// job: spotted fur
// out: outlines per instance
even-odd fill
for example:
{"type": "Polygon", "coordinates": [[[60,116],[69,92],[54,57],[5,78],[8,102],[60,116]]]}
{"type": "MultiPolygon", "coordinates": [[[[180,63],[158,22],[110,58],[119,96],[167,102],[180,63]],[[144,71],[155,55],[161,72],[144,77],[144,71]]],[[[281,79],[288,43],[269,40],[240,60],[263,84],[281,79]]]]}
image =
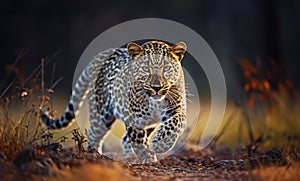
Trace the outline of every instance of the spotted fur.
{"type": "Polygon", "coordinates": [[[78,80],[72,93],[69,104],[61,118],[53,119],[43,112],[41,118],[47,126],[54,129],[64,127],[74,120],[77,111],[80,107],[87,95],[90,112],[90,127],[88,135],[88,148],[101,151],[102,141],[107,132],[116,119],[122,120],[126,127],[126,132],[122,139],[123,152],[126,157],[135,156],[140,161],[144,162],[157,161],[156,153],[162,153],[171,149],[175,144],[178,138],[183,132],[186,126],[186,97],[183,71],[181,65],[181,61],[186,50],[186,45],[182,42],[176,44],[172,46],[160,41],[150,41],[141,46],[135,43],[129,43],[126,48],[122,48],[110,49],[100,53],[93,59],[83,71],[78,80]]]}

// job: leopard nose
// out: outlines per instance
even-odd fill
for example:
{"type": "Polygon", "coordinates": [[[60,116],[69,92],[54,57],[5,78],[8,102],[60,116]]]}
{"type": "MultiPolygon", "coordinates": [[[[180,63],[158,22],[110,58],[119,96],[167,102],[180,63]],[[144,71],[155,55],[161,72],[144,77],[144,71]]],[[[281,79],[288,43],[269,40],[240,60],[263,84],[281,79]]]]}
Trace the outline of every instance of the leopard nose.
{"type": "Polygon", "coordinates": [[[151,86],[151,87],[154,91],[159,92],[162,88],[162,86],[151,86]]]}
{"type": "Polygon", "coordinates": [[[150,86],[154,91],[159,92],[163,87],[162,79],[161,76],[157,75],[158,74],[153,74],[152,77],[150,84],[150,86]]]}

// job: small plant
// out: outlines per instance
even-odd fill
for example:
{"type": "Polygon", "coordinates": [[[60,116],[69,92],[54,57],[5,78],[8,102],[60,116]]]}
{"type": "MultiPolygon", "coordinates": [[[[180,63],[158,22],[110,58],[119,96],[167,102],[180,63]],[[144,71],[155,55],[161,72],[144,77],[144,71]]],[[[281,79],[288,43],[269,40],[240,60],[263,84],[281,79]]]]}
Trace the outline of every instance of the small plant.
{"type": "Polygon", "coordinates": [[[73,137],[71,138],[74,140],[78,150],[78,157],[82,158],[83,154],[85,151],[84,146],[83,144],[87,142],[87,140],[85,136],[83,135],[82,134],[79,130],[79,128],[77,129],[73,129],[71,133],[72,133],[73,137]]]}

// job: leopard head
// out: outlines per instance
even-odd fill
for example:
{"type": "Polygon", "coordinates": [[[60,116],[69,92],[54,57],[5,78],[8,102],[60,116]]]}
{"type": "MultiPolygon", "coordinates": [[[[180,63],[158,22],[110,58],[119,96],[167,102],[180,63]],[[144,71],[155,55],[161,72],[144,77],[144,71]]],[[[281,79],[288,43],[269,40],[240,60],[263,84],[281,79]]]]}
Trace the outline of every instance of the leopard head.
{"type": "Polygon", "coordinates": [[[187,48],[186,44],[184,42],[180,42],[172,46],[160,41],[151,41],[147,42],[141,46],[135,43],[129,43],[127,46],[128,51],[133,61],[132,64],[132,74],[135,87],[140,87],[140,90],[148,95],[150,99],[157,100],[162,100],[169,91],[171,87],[175,85],[183,77],[182,74],[181,60],[182,60],[187,48]]]}

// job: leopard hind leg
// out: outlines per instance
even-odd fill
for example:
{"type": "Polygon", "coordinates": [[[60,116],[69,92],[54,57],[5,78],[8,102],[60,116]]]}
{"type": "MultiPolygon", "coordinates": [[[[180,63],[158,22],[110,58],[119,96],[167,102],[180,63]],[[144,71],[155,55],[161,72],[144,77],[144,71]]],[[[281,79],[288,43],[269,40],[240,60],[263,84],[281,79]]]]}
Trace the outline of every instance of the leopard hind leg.
{"type": "Polygon", "coordinates": [[[90,128],[88,134],[88,150],[93,151],[97,151],[101,154],[102,154],[102,150],[103,142],[112,125],[115,121],[116,119],[114,115],[113,116],[113,111],[109,104],[105,104],[102,102],[98,102],[98,104],[95,104],[95,100],[96,95],[92,93],[91,93],[89,97],[90,128]]]}
{"type": "Polygon", "coordinates": [[[88,149],[92,151],[95,150],[102,154],[102,149],[104,140],[110,129],[111,125],[115,122],[116,119],[112,114],[108,113],[103,114],[105,115],[94,113],[96,112],[94,112],[90,114],[90,128],[88,134],[88,149]]]}

